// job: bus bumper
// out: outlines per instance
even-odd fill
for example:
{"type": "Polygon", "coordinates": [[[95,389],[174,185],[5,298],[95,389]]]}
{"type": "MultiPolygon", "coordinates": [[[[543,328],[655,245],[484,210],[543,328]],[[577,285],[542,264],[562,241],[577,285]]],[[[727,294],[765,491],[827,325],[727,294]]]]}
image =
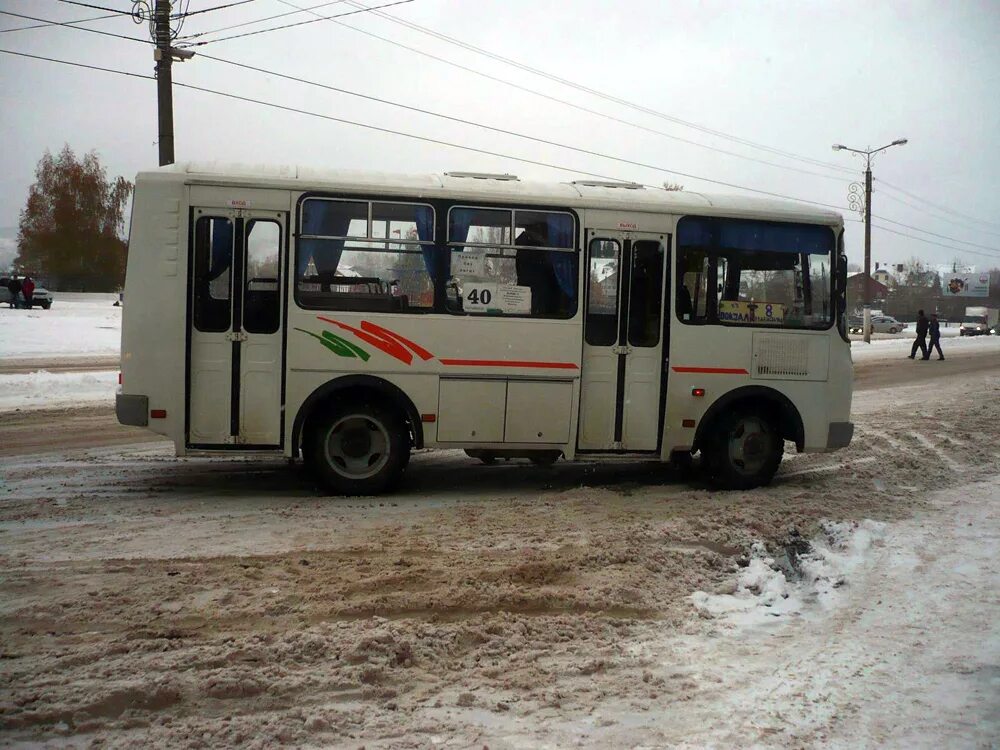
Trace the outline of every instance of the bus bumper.
{"type": "Polygon", "coordinates": [[[138,426],[147,426],[149,417],[148,402],[148,397],[144,395],[131,395],[116,393],[116,415],[119,423],[123,425],[138,426]]]}
{"type": "Polygon", "coordinates": [[[854,427],[853,423],[847,422],[834,422],[829,425],[827,444],[826,451],[832,451],[847,447],[850,443],[853,437],[854,427]]]}

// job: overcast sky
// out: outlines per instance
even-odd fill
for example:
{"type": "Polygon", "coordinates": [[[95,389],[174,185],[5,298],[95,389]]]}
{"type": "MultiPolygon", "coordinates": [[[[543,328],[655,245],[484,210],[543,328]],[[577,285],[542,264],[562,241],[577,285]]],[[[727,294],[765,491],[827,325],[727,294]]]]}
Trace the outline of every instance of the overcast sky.
{"type": "MultiPolygon", "coordinates": [[[[412,0],[385,13],[658,113],[643,112],[563,85],[368,12],[195,47],[195,51],[647,165],[640,167],[455,123],[198,57],[173,67],[175,81],[574,169],[655,185],[670,181],[701,192],[741,192],[700,177],[842,207],[846,219],[859,217],[846,209],[850,182],[862,179],[863,162],[830,146],[877,147],[905,136],[910,142],[876,157],[872,260],[895,264],[916,256],[934,265],[961,259],[980,268],[1000,266],[1000,2],[697,2],[686,0],[412,0]],[[639,125],[643,130],[533,95],[525,88],[639,125]],[[820,165],[773,153],[757,145],[820,161],[820,165]],[[475,69],[500,81],[468,72],[427,55],[475,69]],[[679,123],[677,119],[729,136],[735,140],[679,123]],[[880,225],[927,241],[889,234],[880,225]]],[[[39,156],[68,142],[78,153],[95,149],[113,177],[157,166],[156,83],[0,53],[0,228],[16,226],[39,156]]],[[[279,163],[408,172],[467,170],[516,173],[523,178],[564,181],[581,175],[423,142],[182,88],[175,89],[176,159],[279,163]]],[[[154,68],[150,46],[58,26],[6,32],[33,22],[0,14],[0,48],[149,75],[154,68]]],[[[181,36],[199,34],[293,10],[285,0],[255,0],[187,18],[181,36]]],[[[101,16],[104,12],[54,0],[0,0],[0,10],[64,22],[101,16]]],[[[90,28],[148,40],[148,28],[122,16],[85,24],[90,28]]],[[[301,13],[190,39],[202,41],[315,18],[301,13]]],[[[846,242],[852,262],[863,259],[863,225],[849,222],[846,242]]],[[[95,5],[128,11],[131,0],[86,0],[95,5]]],[[[324,16],[353,10],[346,1],[315,10],[324,16]]],[[[234,0],[191,0],[191,12],[234,0]]],[[[292,0],[299,7],[316,7],[323,0],[292,0]]]]}

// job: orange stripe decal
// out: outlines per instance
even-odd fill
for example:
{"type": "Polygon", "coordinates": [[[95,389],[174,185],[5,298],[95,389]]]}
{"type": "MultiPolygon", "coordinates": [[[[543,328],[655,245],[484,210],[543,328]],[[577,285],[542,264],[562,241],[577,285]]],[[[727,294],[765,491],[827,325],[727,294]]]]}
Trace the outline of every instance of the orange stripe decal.
{"type": "Polygon", "coordinates": [[[675,367],[671,368],[676,372],[681,373],[722,374],[750,375],[745,368],[724,368],[702,367],[675,367]]]}
{"type": "Polygon", "coordinates": [[[532,368],[559,369],[579,369],[575,363],[502,360],[447,359],[440,359],[441,363],[447,366],[494,367],[509,367],[532,368]]]}

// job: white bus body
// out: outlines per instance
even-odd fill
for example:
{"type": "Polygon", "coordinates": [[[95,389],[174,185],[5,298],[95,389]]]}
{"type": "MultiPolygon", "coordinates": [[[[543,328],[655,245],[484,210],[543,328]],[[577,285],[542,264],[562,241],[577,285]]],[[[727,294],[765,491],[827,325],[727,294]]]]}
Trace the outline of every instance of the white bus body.
{"type": "Polygon", "coordinates": [[[118,415],[123,424],[141,425],[172,440],[178,455],[239,451],[304,457],[332,492],[369,494],[389,490],[403,474],[411,448],[459,448],[483,459],[518,456],[547,461],[628,456],[671,460],[700,450],[711,477],[722,487],[750,487],[769,482],[788,439],[801,451],[830,451],[849,445],[852,366],[843,313],[845,265],[840,215],[792,203],[644,189],[635,185],[527,183],[508,176],[458,174],[415,176],[212,165],[177,165],[137,175],[130,235],[118,415]]]}

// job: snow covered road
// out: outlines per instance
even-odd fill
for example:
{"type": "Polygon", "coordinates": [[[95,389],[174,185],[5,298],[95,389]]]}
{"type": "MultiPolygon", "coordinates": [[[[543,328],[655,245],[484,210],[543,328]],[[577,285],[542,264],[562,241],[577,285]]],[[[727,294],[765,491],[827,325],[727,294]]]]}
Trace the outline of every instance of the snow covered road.
{"type": "MultiPolygon", "coordinates": [[[[772,488],[720,495],[651,464],[558,464],[550,471],[515,462],[485,468],[457,451],[415,454],[403,493],[379,499],[325,499],[295,470],[276,460],[176,460],[162,443],[83,449],[101,430],[85,428],[61,450],[13,450],[4,460],[0,490],[0,730],[5,741],[54,745],[271,747],[279,743],[319,747],[806,747],[987,747],[998,738],[1000,663],[997,545],[1000,498],[1000,374],[995,367],[955,371],[946,363],[902,361],[855,396],[856,441],[839,454],[788,456],[772,488]],[[741,596],[742,619],[704,605],[741,596]],[[811,567],[788,562],[803,540],[813,540],[811,567]]],[[[22,412],[9,429],[28,430],[32,412],[22,412]]]]}

